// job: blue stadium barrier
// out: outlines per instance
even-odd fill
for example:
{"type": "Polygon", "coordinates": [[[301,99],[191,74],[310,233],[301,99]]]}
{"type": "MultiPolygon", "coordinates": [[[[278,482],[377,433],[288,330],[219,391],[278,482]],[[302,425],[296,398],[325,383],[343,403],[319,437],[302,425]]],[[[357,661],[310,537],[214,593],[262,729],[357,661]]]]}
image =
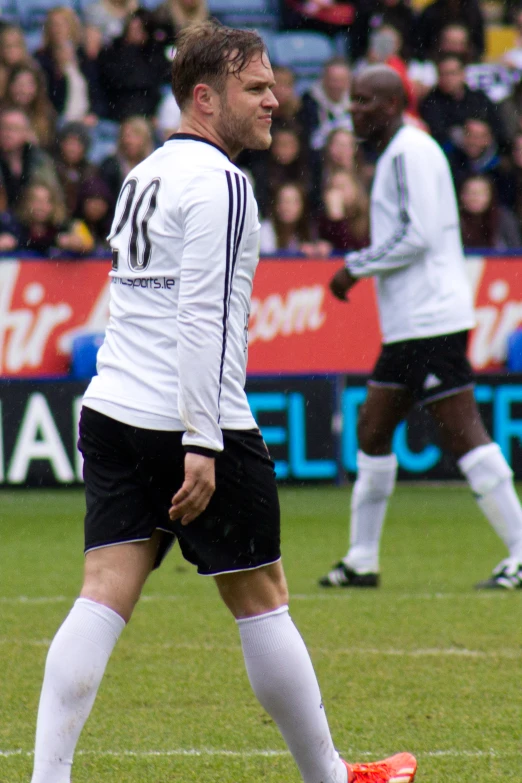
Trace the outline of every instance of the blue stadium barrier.
{"type": "Polygon", "coordinates": [[[80,380],[92,378],[97,373],[96,364],[97,353],[103,342],[104,338],[104,333],[89,333],[80,335],[74,338],[72,345],[71,356],[71,364],[70,375],[72,379],[80,380]]]}
{"type": "Polygon", "coordinates": [[[508,337],[507,354],[507,369],[513,372],[522,372],[522,329],[517,329],[508,337]]]}

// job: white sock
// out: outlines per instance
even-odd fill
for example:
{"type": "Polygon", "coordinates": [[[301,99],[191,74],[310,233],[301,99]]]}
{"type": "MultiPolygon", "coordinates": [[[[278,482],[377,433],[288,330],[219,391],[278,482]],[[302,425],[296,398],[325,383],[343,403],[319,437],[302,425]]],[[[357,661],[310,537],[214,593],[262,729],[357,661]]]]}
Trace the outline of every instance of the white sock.
{"type": "Polygon", "coordinates": [[[506,546],[510,557],[522,563],[522,508],[513,484],[513,474],[497,443],[490,443],[475,448],[458,460],[458,466],[467,479],[481,509],[494,529],[506,546]]]}
{"type": "Polygon", "coordinates": [[[237,621],[239,629],[247,672],[253,690],[260,703],[277,724],[302,776],[304,783],[347,783],[347,770],[334,747],[313,666],[303,640],[289,615],[287,605],[276,610],[262,615],[237,621]]]}
{"type": "Polygon", "coordinates": [[[79,598],[55,636],[48,653],[38,713],[33,777],[31,783],[70,783],[73,754],[81,731],[89,715],[109,658],[119,636],[126,622],[114,611],[89,599],[79,598]]]}
{"type": "Polygon", "coordinates": [[[350,546],[347,554],[343,560],[345,564],[359,573],[379,572],[379,546],[389,498],[394,491],[397,471],[397,459],[394,453],[383,456],[370,456],[359,450],[357,454],[357,478],[353,488],[351,501],[350,546]]]}

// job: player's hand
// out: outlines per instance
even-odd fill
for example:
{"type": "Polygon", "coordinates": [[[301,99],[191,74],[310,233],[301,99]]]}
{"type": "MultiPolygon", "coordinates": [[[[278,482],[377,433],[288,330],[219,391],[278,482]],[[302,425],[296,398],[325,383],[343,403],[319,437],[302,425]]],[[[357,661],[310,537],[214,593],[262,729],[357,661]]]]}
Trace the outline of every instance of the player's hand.
{"type": "Polygon", "coordinates": [[[354,286],[358,279],[354,278],[347,269],[344,267],[337,271],[333,278],[331,280],[329,285],[331,293],[338,299],[345,302],[348,301],[347,292],[354,286]]]}
{"type": "Polygon", "coordinates": [[[183,485],[172,498],[172,505],[169,511],[169,516],[172,521],[181,518],[181,525],[187,525],[203,512],[207,506],[215,489],[215,458],[188,452],[185,456],[185,476],[183,485]]]}

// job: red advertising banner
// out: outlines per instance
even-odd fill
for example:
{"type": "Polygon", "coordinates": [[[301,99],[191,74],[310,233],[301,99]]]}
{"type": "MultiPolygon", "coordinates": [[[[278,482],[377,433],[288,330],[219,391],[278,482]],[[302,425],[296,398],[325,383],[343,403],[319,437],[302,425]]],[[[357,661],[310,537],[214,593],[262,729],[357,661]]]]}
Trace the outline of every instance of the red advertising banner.
{"type": "MultiPolygon", "coordinates": [[[[308,374],[356,372],[363,373],[371,370],[379,349],[380,338],[373,282],[363,280],[352,290],[349,304],[338,303],[329,293],[328,282],[342,261],[283,259],[261,261],[256,275],[252,305],[249,339],[249,374],[308,374]]],[[[108,320],[109,280],[109,262],[94,260],[68,261],[0,260],[0,377],[53,377],[67,374],[72,341],[77,334],[103,331],[108,320]]],[[[477,323],[470,345],[470,357],[475,370],[496,370],[504,361],[508,334],[522,324],[522,258],[477,258],[467,260],[476,303],[477,323]]]]}

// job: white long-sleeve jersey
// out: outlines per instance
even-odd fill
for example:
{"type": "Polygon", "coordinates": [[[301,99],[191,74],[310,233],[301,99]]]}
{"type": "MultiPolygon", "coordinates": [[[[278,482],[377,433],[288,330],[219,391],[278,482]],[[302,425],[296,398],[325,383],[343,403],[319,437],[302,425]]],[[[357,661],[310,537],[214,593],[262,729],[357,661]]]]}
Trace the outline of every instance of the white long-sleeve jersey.
{"type": "Polygon", "coordinates": [[[424,132],[411,126],[403,126],[392,139],[378,161],[371,193],[371,243],[369,247],[346,255],[346,265],[354,277],[375,276],[381,329],[384,343],[452,333],[468,329],[475,325],[471,292],[466,273],[454,186],[446,157],[436,142],[424,132]]]}
{"type": "Polygon", "coordinates": [[[186,133],[173,137],[129,173],[120,194],[109,239],[113,256],[110,314],[105,340],[98,354],[98,375],[93,378],[84,396],[85,405],[128,424],[151,429],[184,431],[183,445],[219,451],[223,448],[222,429],[249,429],[256,426],[244,391],[247,357],[247,332],[253,279],[259,257],[259,225],[256,202],[249,181],[217,146],[186,133]]]}

